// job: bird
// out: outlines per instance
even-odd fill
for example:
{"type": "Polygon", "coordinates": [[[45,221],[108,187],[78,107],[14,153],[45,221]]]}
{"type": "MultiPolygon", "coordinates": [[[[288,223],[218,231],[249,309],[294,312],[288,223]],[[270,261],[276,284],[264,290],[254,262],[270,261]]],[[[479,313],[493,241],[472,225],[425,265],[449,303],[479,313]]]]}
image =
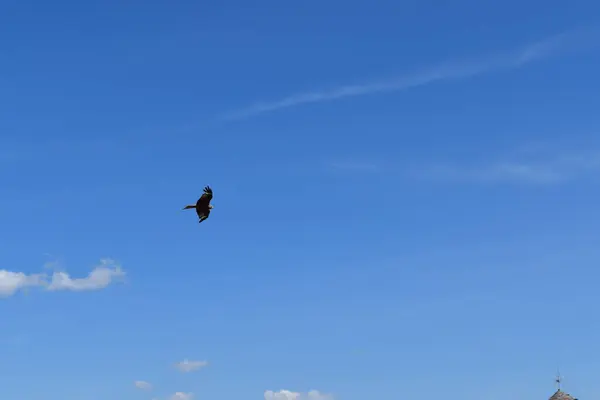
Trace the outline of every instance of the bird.
{"type": "Polygon", "coordinates": [[[188,205],[183,208],[183,210],[191,209],[195,208],[197,214],[199,218],[199,224],[205,220],[209,217],[210,212],[213,207],[210,203],[213,197],[213,193],[211,188],[208,185],[203,188],[203,193],[199,199],[197,200],[196,204],[188,205]]]}

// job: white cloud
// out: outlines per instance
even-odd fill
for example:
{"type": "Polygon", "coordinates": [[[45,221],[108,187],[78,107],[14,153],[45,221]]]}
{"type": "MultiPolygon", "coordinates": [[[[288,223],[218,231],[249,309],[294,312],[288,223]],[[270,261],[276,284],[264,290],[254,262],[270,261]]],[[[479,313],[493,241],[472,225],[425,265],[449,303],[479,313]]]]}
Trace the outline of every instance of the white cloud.
{"type": "Polygon", "coordinates": [[[193,393],[175,392],[177,393],[175,393],[169,397],[169,400],[192,400],[193,398],[193,393]]]}
{"type": "Polygon", "coordinates": [[[143,381],[135,381],[134,384],[138,389],[145,390],[152,390],[152,386],[149,382],[143,381]]]}
{"type": "Polygon", "coordinates": [[[175,367],[181,371],[182,372],[187,373],[207,366],[209,362],[205,361],[190,361],[186,359],[182,361],[175,364],[175,367]]]}
{"type": "Polygon", "coordinates": [[[312,390],[305,394],[297,392],[293,392],[288,390],[281,390],[278,392],[267,390],[264,394],[264,399],[267,400],[332,400],[335,398],[330,394],[323,394],[316,390],[312,390]]]}
{"type": "Polygon", "coordinates": [[[14,272],[6,270],[0,270],[0,297],[9,297],[13,295],[18,291],[25,288],[30,287],[43,286],[45,283],[45,274],[34,274],[28,275],[21,272],[14,272]]]}
{"type": "MultiPolygon", "coordinates": [[[[0,270],[0,297],[9,297],[24,289],[36,287],[51,291],[67,290],[76,291],[98,290],[106,287],[117,279],[125,276],[125,273],[118,264],[109,259],[104,259],[100,261],[100,265],[93,269],[86,278],[71,278],[68,273],[61,271],[54,271],[50,276],[48,273],[28,274],[6,270],[0,270]]],[[[55,268],[56,264],[49,265],[45,265],[45,268],[55,268]]]]}
{"type": "Polygon", "coordinates": [[[124,277],[125,273],[118,264],[117,266],[114,261],[110,259],[102,259],[100,265],[93,269],[86,278],[71,278],[70,275],[64,272],[55,272],[53,273],[51,282],[47,289],[51,291],[67,290],[76,291],[82,291],[97,290],[105,288],[115,280],[124,277]]]}
{"type": "Polygon", "coordinates": [[[268,390],[264,392],[264,399],[267,400],[298,400],[300,395],[300,393],[288,391],[289,390],[282,390],[278,392],[275,392],[268,390]]]}
{"type": "Polygon", "coordinates": [[[446,80],[466,78],[497,70],[517,68],[538,60],[546,58],[570,50],[574,50],[594,42],[597,33],[595,29],[591,30],[582,29],[572,31],[549,37],[539,42],[528,45],[508,53],[485,57],[478,60],[440,65],[417,73],[379,82],[344,86],[327,90],[295,94],[273,102],[259,103],[233,113],[224,116],[225,119],[237,119],[310,103],[316,103],[371,94],[398,91],[446,80]]]}

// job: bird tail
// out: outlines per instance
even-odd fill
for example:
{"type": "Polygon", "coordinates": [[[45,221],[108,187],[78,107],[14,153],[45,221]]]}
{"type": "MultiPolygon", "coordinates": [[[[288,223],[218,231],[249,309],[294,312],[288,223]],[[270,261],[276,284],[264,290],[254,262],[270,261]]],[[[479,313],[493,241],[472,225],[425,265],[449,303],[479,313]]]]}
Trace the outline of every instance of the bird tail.
{"type": "Polygon", "coordinates": [[[195,208],[195,205],[186,205],[183,209],[183,210],[195,208]]]}

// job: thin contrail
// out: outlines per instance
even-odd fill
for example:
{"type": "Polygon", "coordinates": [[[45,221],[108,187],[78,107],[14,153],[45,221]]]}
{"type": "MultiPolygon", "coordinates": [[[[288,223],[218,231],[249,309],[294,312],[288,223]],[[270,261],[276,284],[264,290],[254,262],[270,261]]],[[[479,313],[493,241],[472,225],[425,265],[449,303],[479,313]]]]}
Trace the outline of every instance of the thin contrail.
{"type": "Polygon", "coordinates": [[[253,104],[249,107],[224,115],[222,119],[230,120],[239,119],[277,110],[310,103],[315,103],[335,100],[350,97],[386,92],[399,91],[440,81],[447,80],[465,78],[497,70],[518,68],[532,62],[561,54],[568,51],[574,51],[582,47],[587,47],[591,44],[597,44],[597,37],[598,29],[579,29],[551,36],[541,41],[530,44],[509,52],[486,57],[475,60],[444,64],[413,74],[379,82],[355,85],[348,85],[328,90],[317,91],[292,95],[277,101],[253,104]]]}

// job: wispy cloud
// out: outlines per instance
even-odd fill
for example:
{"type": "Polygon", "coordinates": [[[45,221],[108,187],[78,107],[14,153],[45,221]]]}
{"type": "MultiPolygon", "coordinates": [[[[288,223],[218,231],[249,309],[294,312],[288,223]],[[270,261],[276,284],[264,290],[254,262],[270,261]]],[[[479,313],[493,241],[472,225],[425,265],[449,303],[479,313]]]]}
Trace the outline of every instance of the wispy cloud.
{"type": "Polygon", "coordinates": [[[312,390],[306,393],[294,392],[287,390],[281,390],[277,392],[269,390],[264,392],[264,399],[267,400],[332,400],[335,398],[330,394],[324,394],[316,390],[312,390]]]}
{"type": "Polygon", "coordinates": [[[169,397],[169,400],[192,400],[194,396],[193,397],[193,393],[177,392],[175,393],[169,397]]]}
{"type": "Polygon", "coordinates": [[[388,174],[408,179],[445,182],[482,183],[521,183],[542,185],[559,184],[574,180],[597,176],[600,171],[600,150],[595,150],[592,145],[586,150],[576,150],[568,151],[564,149],[552,150],[553,145],[539,145],[535,146],[520,147],[508,154],[488,156],[486,160],[476,162],[465,160],[452,163],[443,163],[422,161],[406,165],[391,162],[387,163],[353,161],[341,163],[330,163],[326,166],[340,172],[355,173],[375,173],[388,174]]]}
{"type": "Polygon", "coordinates": [[[517,181],[530,183],[545,184],[556,183],[561,181],[565,178],[563,174],[546,165],[532,165],[521,163],[499,163],[486,165],[469,167],[453,165],[436,165],[414,172],[415,177],[447,181],[492,182],[515,182],[517,181]]]}
{"type": "Polygon", "coordinates": [[[335,161],[327,164],[331,169],[344,171],[348,171],[362,173],[373,173],[382,171],[382,166],[380,164],[372,162],[352,161],[335,161]]]}
{"type": "MultiPolygon", "coordinates": [[[[22,290],[29,288],[37,287],[42,288],[48,291],[84,291],[97,290],[105,288],[112,283],[126,275],[119,264],[110,259],[102,259],[99,265],[94,268],[85,278],[72,278],[67,272],[55,270],[52,274],[45,273],[27,274],[20,272],[15,272],[4,269],[0,271],[0,297],[9,297],[22,290]]],[[[44,268],[56,268],[56,264],[46,264],[44,268]]]]}
{"type": "Polygon", "coordinates": [[[125,276],[125,272],[111,259],[103,259],[100,264],[89,273],[87,277],[83,278],[71,278],[69,274],[64,272],[54,272],[50,283],[46,290],[55,291],[63,290],[78,291],[84,291],[97,290],[105,288],[113,282],[125,276]]]}
{"type": "Polygon", "coordinates": [[[589,174],[600,171],[600,152],[589,152],[585,153],[557,155],[535,160],[504,160],[473,165],[440,164],[419,168],[408,169],[408,174],[412,177],[445,181],[453,181],[491,183],[502,183],[556,184],[584,177],[589,174]]]}
{"type": "Polygon", "coordinates": [[[175,363],[175,367],[180,371],[186,373],[191,372],[204,367],[208,366],[208,361],[191,361],[186,359],[182,361],[175,363]]]}
{"type": "Polygon", "coordinates": [[[134,384],[138,389],[148,391],[152,390],[153,386],[148,382],[144,381],[135,381],[134,384]]]}
{"type": "Polygon", "coordinates": [[[316,103],[336,100],[346,98],[386,92],[400,91],[441,81],[466,78],[494,71],[518,68],[535,61],[577,50],[597,43],[598,29],[577,29],[552,36],[538,42],[529,44],[509,52],[460,62],[446,63],[411,74],[377,82],[353,85],[348,85],[330,89],[296,94],[271,102],[261,102],[225,115],[221,118],[228,120],[238,119],[310,103],[316,103]]]}

